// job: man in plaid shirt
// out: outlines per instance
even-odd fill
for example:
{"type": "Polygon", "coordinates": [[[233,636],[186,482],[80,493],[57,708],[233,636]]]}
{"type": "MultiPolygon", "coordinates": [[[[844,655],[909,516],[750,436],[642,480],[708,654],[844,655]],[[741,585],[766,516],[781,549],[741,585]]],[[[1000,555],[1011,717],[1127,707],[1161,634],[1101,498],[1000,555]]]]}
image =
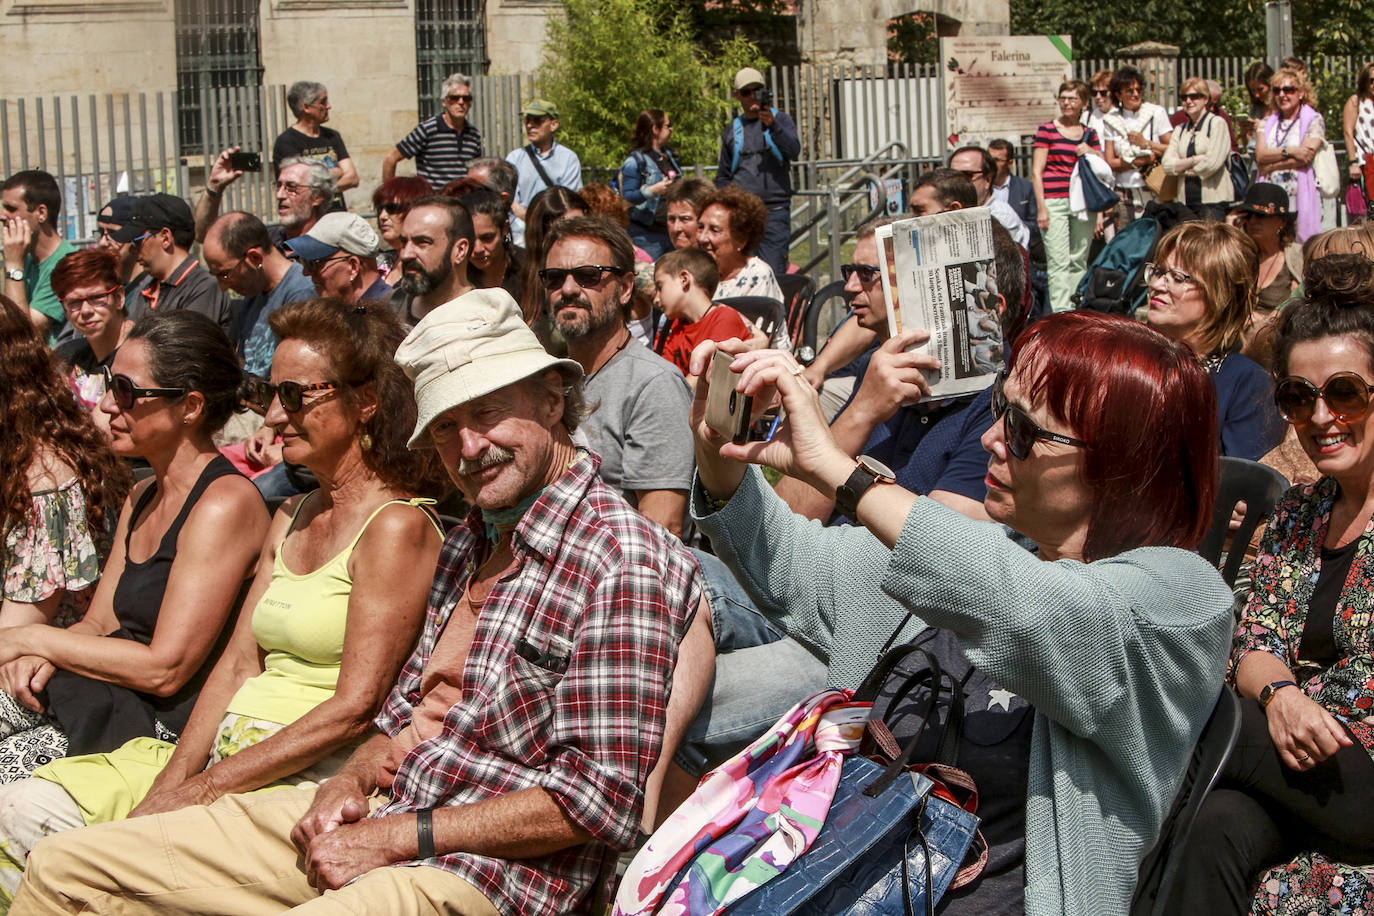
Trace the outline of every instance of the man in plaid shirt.
{"type": "Polygon", "coordinates": [[[508,293],[498,289],[473,291],[425,316],[396,353],[415,384],[419,417],[411,444],[432,444],[475,510],[445,541],[421,638],[367,740],[319,790],[289,789],[223,798],[211,805],[77,830],[44,840],[34,850],[12,912],[134,911],[208,913],[310,912],[548,914],[586,911],[605,866],[634,841],[642,821],[645,781],[659,756],[678,647],[703,598],[699,571],[689,552],[599,480],[596,457],[574,446],[570,434],[583,410],[580,365],[545,354],[508,293]]]}

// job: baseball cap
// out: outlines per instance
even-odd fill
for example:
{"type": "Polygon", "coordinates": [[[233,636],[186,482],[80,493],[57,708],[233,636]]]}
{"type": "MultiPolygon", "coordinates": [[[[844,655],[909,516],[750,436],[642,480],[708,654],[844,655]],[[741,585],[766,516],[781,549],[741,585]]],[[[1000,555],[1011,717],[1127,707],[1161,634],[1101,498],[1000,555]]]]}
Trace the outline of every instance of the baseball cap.
{"type": "Polygon", "coordinates": [[[548,116],[556,119],[558,115],[556,107],[553,103],[545,99],[539,98],[528,100],[521,110],[522,115],[541,117],[548,116]]]}
{"type": "Polygon", "coordinates": [[[347,253],[361,257],[374,257],[379,251],[379,239],[372,227],[359,215],[349,212],[330,212],[321,217],[308,232],[296,238],[287,240],[285,244],[303,260],[314,261],[329,257],[341,250],[347,253]]]}
{"type": "Polygon", "coordinates": [[[136,198],[128,196],[121,196],[112,199],[101,208],[101,214],[97,216],[97,221],[122,226],[127,225],[132,214],[136,198]],[[107,208],[112,212],[108,215],[103,215],[103,211],[107,208]]]}
{"type": "Polygon", "coordinates": [[[194,230],[194,223],[190,207],[182,198],[163,193],[157,193],[149,196],[134,198],[131,211],[125,224],[111,235],[114,240],[121,243],[131,242],[140,236],[163,228],[180,229],[190,231],[194,230]]]}
{"type": "Polygon", "coordinates": [[[429,424],[443,412],[554,367],[581,376],[583,369],[575,360],[554,358],[544,348],[526,322],[516,301],[502,288],[472,290],[426,314],[396,350],[395,360],[414,385],[418,419],[409,444],[412,448],[424,441],[429,424]]]}
{"type": "Polygon", "coordinates": [[[734,86],[735,90],[741,90],[752,85],[764,85],[764,79],[762,74],[758,69],[746,67],[739,70],[736,74],[734,80],[734,86]]]}

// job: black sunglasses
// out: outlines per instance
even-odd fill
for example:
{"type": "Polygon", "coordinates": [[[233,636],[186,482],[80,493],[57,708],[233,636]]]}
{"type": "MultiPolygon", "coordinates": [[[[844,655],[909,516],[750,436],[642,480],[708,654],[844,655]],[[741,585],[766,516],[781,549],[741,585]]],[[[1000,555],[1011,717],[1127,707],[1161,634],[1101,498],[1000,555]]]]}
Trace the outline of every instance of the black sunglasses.
{"type": "Polygon", "coordinates": [[[1363,378],[1352,372],[1342,372],[1330,376],[1320,389],[1306,379],[1298,376],[1290,376],[1283,379],[1275,386],[1274,395],[1275,404],[1288,423],[1298,425],[1310,422],[1315,411],[1318,397],[1325,402],[1330,413],[1340,422],[1350,422],[1360,419],[1369,408],[1371,388],[1363,378]]]}
{"type": "Polygon", "coordinates": [[[389,201],[381,205],[379,209],[387,214],[394,215],[404,213],[408,208],[407,204],[395,201],[389,201]]]}
{"type": "Polygon", "coordinates": [[[555,268],[546,268],[539,270],[538,275],[542,285],[548,291],[556,291],[563,286],[567,277],[571,275],[578,286],[585,289],[596,287],[601,281],[604,274],[609,273],[618,276],[624,273],[618,267],[599,265],[582,265],[571,269],[555,268]]]}
{"type": "Polygon", "coordinates": [[[1191,92],[1182,94],[1182,98],[1186,100],[1204,100],[1208,98],[1207,94],[1195,92],[1191,92]]]}
{"type": "Polygon", "coordinates": [[[860,281],[863,285],[870,285],[881,276],[881,268],[872,265],[856,264],[842,264],[840,269],[843,280],[847,283],[853,274],[858,273],[860,281]]]}
{"type": "Polygon", "coordinates": [[[1005,371],[998,374],[994,383],[991,407],[994,419],[1002,419],[1004,437],[1009,453],[1018,460],[1027,460],[1037,439],[1072,446],[1085,447],[1089,444],[1080,439],[1047,430],[1035,423],[1024,410],[1008,401],[1004,393],[1005,371]]]}
{"type": "Polygon", "coordinates": [[[248,396],[245,398],[266,412],[274,399],[280,398],[283,409],[290,414],[301,410],[304,402],[303,395],[308,392],[333,390],[341,387],[339,382],[323,382],[304,385],[298,382],[287,380],[274,385],[265,379],[250,376],[245,382],[248,396]]]}
{"type": "Polygon", "coordinates": [[[186,388],[145,388],[137,386],[127,375],[112,373],[108,367],[102,367],[106,388],[112,395],[117,406],[122,410],[129,410],[141,398],[154,397],[171,398],[183,396],[190,390],[186,388]]]}

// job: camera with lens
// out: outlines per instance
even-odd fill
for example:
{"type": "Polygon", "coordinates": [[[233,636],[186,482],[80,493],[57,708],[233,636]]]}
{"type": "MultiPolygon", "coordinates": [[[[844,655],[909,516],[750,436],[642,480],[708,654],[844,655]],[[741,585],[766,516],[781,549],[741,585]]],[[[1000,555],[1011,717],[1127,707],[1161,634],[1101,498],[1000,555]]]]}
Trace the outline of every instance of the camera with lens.
{"type": "Polygon", "coordinates": [[[772,106],[773,100],[773,95],[770,89],[764,88],[755,89],[754,97],[761,107],[767,108],[772,106]]]}

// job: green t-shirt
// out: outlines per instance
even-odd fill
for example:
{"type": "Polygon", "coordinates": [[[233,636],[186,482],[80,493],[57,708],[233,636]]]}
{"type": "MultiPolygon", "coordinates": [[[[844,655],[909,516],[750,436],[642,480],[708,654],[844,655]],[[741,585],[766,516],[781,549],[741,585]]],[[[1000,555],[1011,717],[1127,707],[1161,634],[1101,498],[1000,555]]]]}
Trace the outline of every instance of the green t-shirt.
{"type": "Polygon", "coordinates": [[[51,346],[65,322],[65,314],[62,304],[52,289],[50,280],[52,272],[63,257],[78,250],[66,240],[62,240],[54,251],[40,263],[30,254],[26,254],[23,268],[25,276],[25,291],[29,308],[36,310],[48,317],[52,321],[47,336],[47,343],[51,346]]]}

